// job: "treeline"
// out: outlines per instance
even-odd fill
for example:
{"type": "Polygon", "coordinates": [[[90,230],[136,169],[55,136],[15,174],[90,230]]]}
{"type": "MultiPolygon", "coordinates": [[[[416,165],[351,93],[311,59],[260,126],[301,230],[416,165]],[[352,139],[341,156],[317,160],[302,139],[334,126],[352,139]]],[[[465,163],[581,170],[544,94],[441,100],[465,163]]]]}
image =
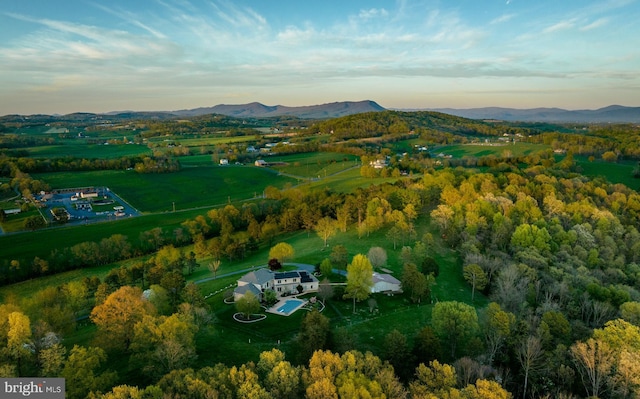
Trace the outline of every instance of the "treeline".
{"type": "Polygon", "coordinates": [[[386,135],[403,135],[412,132],[420,135],[449,134],[460,136],[500,136],[504,134],[514,134],[519,133],[523,135],[535,134],[540,131],[530,127],[517,127],[510,124],[497,124],[462,118],[442,113],[422,111],[417,112],[383,111],[379,112],[356,114],[320,122],[311,126],[309,130],[313,133],[331,134],[335,140],[345,140],[386,135]]]}
{"type": "Polygon", "coordinates": [[[11,173],[12,168],[16,168],[21,171],[27,173],[44,173],[64,171],[120,170],[126,170],[132,168],[141,173],[161,173],[172,172],[180,170],[180,166],[179,161],[172,157],[159,152],[152,156],[138,156],[124,157],[112,159],[93,159],[69,157],[48,159],[30,158],[4,158],[0,159],[0,171],[3,176],[11,177],[11,173]]]}
{"type": "Polygon", "coordinates": [[[619,124],[610,126],[598,125],[589,126],[575,133],[548,132],[526,139],[530,142],[539,143],[550,145],[555,149],[562,149],[577,155],[581,155],[598,157],[602,157],[609,161],[614,161],[619,158],[634,159],[640,159],[640,136],[639,127],[632,125],[619,124]],[[602,156],[608,152],[615,156],[608,159],[602,156]]]}

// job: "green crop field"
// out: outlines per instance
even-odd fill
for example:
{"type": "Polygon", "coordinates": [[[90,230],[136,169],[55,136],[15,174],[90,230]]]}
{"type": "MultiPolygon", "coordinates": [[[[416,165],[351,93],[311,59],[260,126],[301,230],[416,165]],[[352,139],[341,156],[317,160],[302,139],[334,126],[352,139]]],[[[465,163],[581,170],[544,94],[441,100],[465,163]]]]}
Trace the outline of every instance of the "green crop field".
{"type": "Polygon", "coordinates": [[[176,210],[198,207],[219,205],[224,203],[248,199],[260,194],[268,186],[282,187],[287,183],[295,183],[295,179],[279,175],[267,169],[250,166],[242,167],[236,165],[227,167],[211,167],[183,168],[180,172],[161,174],[140,174],[134,171],[100,171],[65,173],[34,174],[35,178],[45,181],[54,189],[95,186],[106,186],[141,212],[161,212],[173,210],[174,202],[176,210]]]}
{"type": "Polygon", "coordinates": [[[533,154],[550,148],[548,145],[536,144],[518,142],[507,144],[490,143],[474,144],[463,144],[444,146],[440,146],[430,149],[433,155],[441,153],[447,155],[451,155],[455,158],[474,157],[481,157],[493,155],[497,157],[504,156],[506,152],[510,152],[511,156],[524,156],[533,154]]]}
{"type": "Polygon", "coordinates": [[[126,156],[151,155],[151,150],[145,145],[128,144],[124,145],[111,145],[89,144],[83,141],[68,141],[63,144],[59,145],[30,147],[28,151],[31,157],[42,158],[51,158],[70,157],[93,159],[95,158],[108,159],[118,158],[126,156]]]}

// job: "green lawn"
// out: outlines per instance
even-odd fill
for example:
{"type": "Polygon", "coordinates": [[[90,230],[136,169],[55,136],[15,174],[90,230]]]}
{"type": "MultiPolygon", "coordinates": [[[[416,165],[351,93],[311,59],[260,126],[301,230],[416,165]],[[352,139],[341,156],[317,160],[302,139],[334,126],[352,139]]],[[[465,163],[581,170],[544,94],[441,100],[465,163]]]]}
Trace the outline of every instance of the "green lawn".
{"type": "Polygon", "coordinates": [[[267,169],[250,166],[242,167],[205,167],[183,168],[180,172],[160,174],[140,174],[134,171],[118,171],[64,172],[33,175],[34,177],[50,184],[52,188],[68,188],[94,186],[106,186],[141,212],[161,212],[172,211],[174,202],[177,210],[216,205],[253,198],[256,194],[260,194],[267,186],[282,187],[297,180],[275,174],[267,169]]]}

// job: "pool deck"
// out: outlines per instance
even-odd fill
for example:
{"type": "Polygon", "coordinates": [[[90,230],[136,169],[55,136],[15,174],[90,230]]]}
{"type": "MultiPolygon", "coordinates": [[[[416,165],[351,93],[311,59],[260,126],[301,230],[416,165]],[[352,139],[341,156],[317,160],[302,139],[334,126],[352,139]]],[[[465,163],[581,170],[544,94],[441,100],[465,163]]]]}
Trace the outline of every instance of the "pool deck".
{"type": "Polygon", "coordinates": [[[279,300],[275,305],[266,310],[266,312],[283,316],[288,316],[294,313],[305,305],[309,301],[302,299],[300,299],[294,296],[284,297],[279,300]],[[277,311],[283,305],[288,301],[294,299],[298,301],[302,301],[298,306],[294,308],[290,311],[286,313],[277,311]]]}

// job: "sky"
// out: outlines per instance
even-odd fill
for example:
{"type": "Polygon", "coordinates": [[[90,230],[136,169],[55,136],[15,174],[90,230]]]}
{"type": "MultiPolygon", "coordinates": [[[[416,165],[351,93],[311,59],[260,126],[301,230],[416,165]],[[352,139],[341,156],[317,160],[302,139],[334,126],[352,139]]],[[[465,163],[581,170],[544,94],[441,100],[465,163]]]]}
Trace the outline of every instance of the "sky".
{"type": "Polygon", "coordinates": [[[256,101],[268,105],[302,106],[341,101],[372,100],[387,108],[411,109],[434,108],[468,108],[492,106],[519,108],[556,107],[567,109],[595,109],[614,104],[640,107],[640,0],[403,0],[393,1],[371,0],[277,1],[255,0],[1,0],[0,5],[0,115],[13,114],[132,111],[167,111],[227,104],[242,104],[256,101]]]}

